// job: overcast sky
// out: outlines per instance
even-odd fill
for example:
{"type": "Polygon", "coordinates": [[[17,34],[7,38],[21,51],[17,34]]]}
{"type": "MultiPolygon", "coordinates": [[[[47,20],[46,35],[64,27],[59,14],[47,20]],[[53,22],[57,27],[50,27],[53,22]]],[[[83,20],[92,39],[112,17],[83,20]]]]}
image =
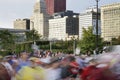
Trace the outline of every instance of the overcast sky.
{"type": "MultiPolygon", "coordinates": [[[[33,9],[34,3],[35,5],[36,0],[0,0],[0,28],[13,28],[13,22],[14,20],[19,18],[23,19],[24,18],[28,18],[32,15],[33,9]]],[[[72,11],[77,12],[79,13],[85,11],[85,9],[91,6],[96,5],[96,4],[95,0],[67,0],[67,10],[74,10],[72,11]]],[[[100,6],[103,5],[113,3],[120,2],[120,0],[100,0],[99,4],[100,6]]]]}

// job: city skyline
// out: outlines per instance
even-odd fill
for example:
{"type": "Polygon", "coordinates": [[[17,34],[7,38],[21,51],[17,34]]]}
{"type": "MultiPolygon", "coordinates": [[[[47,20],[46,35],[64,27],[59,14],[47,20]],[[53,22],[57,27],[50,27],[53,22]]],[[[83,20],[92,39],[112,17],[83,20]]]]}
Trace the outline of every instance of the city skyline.
{"type": "MultiPolygon", "coordinates": [[[[13,22],[14,20],[19,18],[21,19],[26,18],[30,18],[31,14],[32,16],[33,11],[33,7],[36,1],[37,0],[23,0],[25,1],[21,0],[11,0],[13,1],[9,0],[3,0],[1,1],[0,2],[0,6],[1,4],[0,11],[1,9],[0,16],[0,28],[13,28],[13,22]]],[[[67,10],[73,10],[75,12],[79,12],[77,13],[84,12],[85,10],[85,9],[91,6],[92,6],[96,5],[96,1],[94,0],[74,0],[76,1],[72,0],[67,0],[67,10]]],[[[120,2],[119,0],[109,0],[103,1],[105,0],[100,0],[99,4],[100,6],[103,5],[114,3],[120,2]]]]}

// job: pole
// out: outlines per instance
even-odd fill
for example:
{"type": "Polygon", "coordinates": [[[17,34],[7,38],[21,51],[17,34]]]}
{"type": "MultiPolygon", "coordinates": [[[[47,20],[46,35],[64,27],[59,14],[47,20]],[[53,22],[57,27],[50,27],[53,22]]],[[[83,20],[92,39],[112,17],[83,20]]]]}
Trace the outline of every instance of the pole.
{"type": "Polygon", "coordinates": [[[98,50],[98,41],[99,43],[98,38],[98,4],[99,0],[96,0],[96,6],[97,10],[96,17],[96,54],[98,50]]]}
{"type": "Polygon", "coordinates": [[[75,40],[73,40],[73,52],[75,55],[75,51],[76,45],[75,44],[75,40]]]}
{"type": "Polygon", "coordinates": [[[50,50],[52,53],[52,45],[51,41],[49,41],[50,45],[50,50]]]}

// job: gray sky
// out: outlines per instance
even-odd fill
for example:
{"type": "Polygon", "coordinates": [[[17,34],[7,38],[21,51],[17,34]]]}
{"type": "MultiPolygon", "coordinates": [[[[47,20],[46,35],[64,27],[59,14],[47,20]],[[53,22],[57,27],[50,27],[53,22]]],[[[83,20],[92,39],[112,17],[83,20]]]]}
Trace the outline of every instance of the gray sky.
{"type": "MultiPolygon", "coordinates": [[[[0,28],[13,28],[13,22],[14,20],[19,18],[23,19],[24,18],[28,18],[32,15],[33,7],[35,3],[36,0],[0,0],[0,11],[1,9],[0,14],[0,28]]],[[[85,9],[91,6],[96,5],[96,4],[95,0],[67,0],[67,10],[74,10],[72,11],[77,12],[79,13],[85,11],[85,9]]],[[[100,6],[102,5],[118,2],[120,2],[120,0],[100,0],[99,4],[100,6]]]]}

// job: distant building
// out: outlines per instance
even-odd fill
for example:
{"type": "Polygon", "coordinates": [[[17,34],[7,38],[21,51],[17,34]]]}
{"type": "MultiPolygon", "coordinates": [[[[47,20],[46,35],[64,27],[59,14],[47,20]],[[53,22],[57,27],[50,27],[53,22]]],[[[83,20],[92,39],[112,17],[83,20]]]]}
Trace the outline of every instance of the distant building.
{"type": "Polygon", "coordinates": [[[70,38],[75,37],[77,35],[78,36],[79,25],[78,24],[78,14],[74,13],[71,11],[66,11],[68,12],[63,12],[55,14],[54,13],[54,18],[49,20],[49,39],[64,40],[70,40],[70,38]]]}
{"type": "Polygon", "coordinates": [[[17,36],[16,42],[20,43],[18,42],[23,42],[27,39],[26,38],[25,32],[29,32],[31,30],[21,29],[14,29],[4,28],[0,28],[0,31],[5,30],[7,30],[11,33],[17,35],[17,36]]]}
{"type": "MultiPolygon", "coordinates": [[[[96,34],[96,8],[92,7],[94,8],[89,8],[85,11],[87,12],[81,13],[80,12],[79,19],[79,39],[81,39],[83,34],[83,28],[88,29],[88,27],[92,27],[93,29],[93,34],[96,34]]],[[[101,25],[100,16],[100,11],[99,9],[98,18],[98,34],[102,33],[101,32],[101,28],[99,27],[101,27],[100,23],[101,25]]]]}
{"type": "Polygon", "coordinates": [[[52,15],[57,12],[61,12],[66,11],[66,0],[45,0],[46,2],[47,13],[51,15],[52,15]]]}
{"type": "Polygon", "coordinates": [[[107,5],[101,7],[101,19],[102,23],[101,21],[101,26],[102,36],[101,34],[102,38],[106,41],[109,41],[113,38],[118,38],[116,37],[120,36],[120,3],[116,3],[107,5]]]}
{"type": "Polygon", "coordinates": [[[22,29],[29,30],[30,28],[30,19],[16,19],[14,22],[14,29],[22,29]]]}
{"type": "Polygon", "coordinates": [[[49,31],[48,28],[49,28],[48,21],[49,17],[47,13],[46,12],[46,6],[44,0],[37,0],[37,2],[36,2],[34,7],[33,16],[32,14],[30,21],[31,19],[31,24],[30,29],[34,29],[33,28],[38,31],[38,34],[42,35],[43,38],[47,38],[48,36],[49,31]]]}
{"type": "Polygon", "coordinates": [[[46,7],[45,0],[37,0],[34,6],[34,11],[32,12],[37,13],[46,13],[46,7]]]}

